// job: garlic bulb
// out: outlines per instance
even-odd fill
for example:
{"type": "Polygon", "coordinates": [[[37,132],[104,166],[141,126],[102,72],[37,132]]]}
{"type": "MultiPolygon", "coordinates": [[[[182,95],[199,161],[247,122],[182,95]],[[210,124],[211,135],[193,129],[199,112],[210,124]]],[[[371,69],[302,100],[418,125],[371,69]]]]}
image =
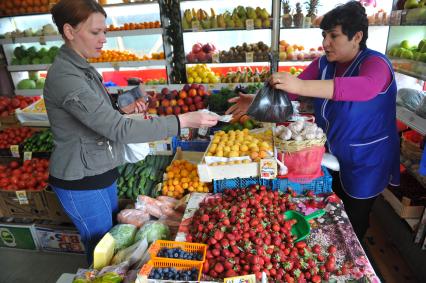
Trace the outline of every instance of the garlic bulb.
{"type": "Polygon", "coordinates": [[[281,133],[280,138],[283,140],[290,140],[292,136],[292,133],[288,128],[284,128],[282,132],[281,133]]]}
{"type": "Polygon", "coordinates": [[[294,138],[293,139],[296,141],[303,141],[303,137],[300,135],[296,135],[292,137],[294,138]]]}

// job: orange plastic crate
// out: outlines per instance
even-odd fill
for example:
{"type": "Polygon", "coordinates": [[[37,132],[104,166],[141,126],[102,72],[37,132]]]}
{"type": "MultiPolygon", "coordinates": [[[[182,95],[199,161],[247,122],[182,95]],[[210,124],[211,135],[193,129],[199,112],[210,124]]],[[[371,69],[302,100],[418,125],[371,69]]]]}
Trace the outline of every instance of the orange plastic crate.
{"type": "Polygon", "coordinates": [[[156,240],[151,246],[149,250],[150,255],[152,260],[159,261],[168,261],[172,262],[176,261],[181,262],[187,262],[204,263],[206,256],[207,245],[198,243],[181,242],[162,240],[156,240]],[[162,248],[180,248],[187,252],[197,252],[202,254],[202,261],[187,260],[183,259],[178,259],[162,257],[158,257],[157,255],[162,248]]]}
{"type": "Polygon", "coordinates": [[[175,262],[168,261],[170,262],[162,261],[156,261],[150,260],[142,267],[138,274],[138,278],[145,280],[149,279],[149,276],[153,268],[168,268],[172,267],[178,270],[188,270],[194,268],[198,270],[198,282],[201,279],[203,263],[202,262],[186,261],[173,261],[175,262]]]}

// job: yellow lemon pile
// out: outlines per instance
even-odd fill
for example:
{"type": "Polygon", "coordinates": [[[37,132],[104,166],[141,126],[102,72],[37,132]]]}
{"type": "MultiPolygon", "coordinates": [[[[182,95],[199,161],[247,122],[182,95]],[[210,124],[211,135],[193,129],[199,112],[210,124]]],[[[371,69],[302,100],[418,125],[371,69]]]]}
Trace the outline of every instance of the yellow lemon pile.
{"type": "Polygon", "coordinates": [[[183,197],[187,192],[202,192],[206,193],[210,191],[206,183],[200,182],[197,170],[197,166],[193,164],[186,160],[174,160],[166,169],[166,179],[163,183],[162,190],[162,194],[168,196],[173,197],[179,199],[183,197]]]}
{"type": "Polygon", "coordinates": [[[206,83],[204,84],[212,83],[216,83],[220,82],[220,76],[216,75],[206,64],[198,64],[194,66],[188,66],[187,69],[187,77],[188,83],[206,83]]]}
{"type": "Polygon", "coordinates": [[[249,156],[251,160],[246,159],[244,160],[237,160],[225,162],[215,162],[210,165],[240,164],[243,163],[248,163],[252,161],[257,162],[264,158],[269,157],[268,151],[272,151],[272,130],[267,130],[256,134],[250,133],[248,129],[244,129],[242,130],[232,130],[227,133],[220,131],[216,132],[213,138],[210,146],[207,152],[207,156],[223,157],[230,158],[236,157],[249,156]]]}

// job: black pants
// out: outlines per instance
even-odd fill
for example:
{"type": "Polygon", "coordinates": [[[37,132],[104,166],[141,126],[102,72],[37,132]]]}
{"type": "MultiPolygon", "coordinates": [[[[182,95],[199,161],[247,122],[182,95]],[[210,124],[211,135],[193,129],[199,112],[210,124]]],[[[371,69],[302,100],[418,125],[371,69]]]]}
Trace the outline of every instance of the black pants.
{"type": "Polygon", "coordinates": [[[343,190],[340,181],[339,172],[337,172],[330,170],[333,180],[332,187],[333,185],[333,190],[340,199],[342,199],[346,212],[357,236],[360,241],[362,240],[369,226],[369,216],[374,202],[377,197],[366,199],[357,199],[350,196],[343,190]]]}

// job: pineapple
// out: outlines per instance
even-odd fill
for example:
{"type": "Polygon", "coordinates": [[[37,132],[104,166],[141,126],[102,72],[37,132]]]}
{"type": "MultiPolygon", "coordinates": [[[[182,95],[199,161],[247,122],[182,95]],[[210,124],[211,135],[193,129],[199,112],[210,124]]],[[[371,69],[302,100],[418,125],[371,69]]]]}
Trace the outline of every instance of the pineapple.
{"type": "Polygon", "coordinates": [[[282,1],[283,7],[283,12],[282,25],[287,28],[291,27],[292,25],[292,18],[290,5],[289,0],[284,0],[282,1]]]}
{"type": "Polygon", "coordinates": [[[302,12],[302,10],[300,2],[296,3],[296,14],[293,15],[293,22],[295,27],[299,27],[299,28],[303,26],[303,20],[304,16],[302,12]]]}
{"type": "Polygon", "coordinates": [[[306,16],[311,18],[311,20],[313,23],[317,15],[317,9],[319,5],[319,0],[309,0],[309,2],[305,2],[306,7],[307,11],[307,15],[306,16]]]}

